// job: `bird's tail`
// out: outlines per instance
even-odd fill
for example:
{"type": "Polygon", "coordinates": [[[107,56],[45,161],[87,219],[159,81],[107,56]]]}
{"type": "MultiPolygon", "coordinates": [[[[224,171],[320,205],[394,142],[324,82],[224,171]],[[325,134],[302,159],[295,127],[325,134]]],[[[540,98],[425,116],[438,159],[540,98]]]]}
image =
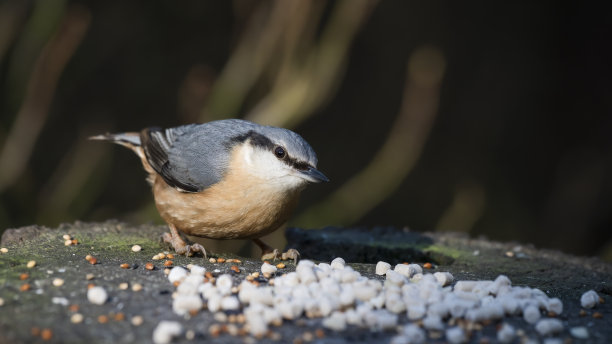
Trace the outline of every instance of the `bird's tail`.
{"type": "Polygon", "coordinates": [[[136,132],[128,132],[122,133],[110,134],[110,133],[99,135],[89,137],[90,140],[108,141],[122,145],[133,150],[141,146],[140,133],[136,132]]]}

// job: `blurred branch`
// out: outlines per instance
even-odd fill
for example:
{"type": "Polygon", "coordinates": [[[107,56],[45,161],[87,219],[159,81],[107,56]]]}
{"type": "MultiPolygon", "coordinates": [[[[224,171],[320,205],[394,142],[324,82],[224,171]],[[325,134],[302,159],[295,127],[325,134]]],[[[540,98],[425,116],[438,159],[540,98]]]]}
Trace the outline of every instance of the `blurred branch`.
{"type": "Polygon", "coordinates": [[[36,141],[43,127],[47,117],[49,107],[52,101],[59,78],[64,68],[84,36],[89,25],[91,16],[89,10],[77,5],[72,5],[68,9],[57,32],[45,46],[34,67],[28,85],[25,98],[0,153],[0,192],[9,187],[23,171],[29,159],[36,141]]]}
{"type": "Polygon", "coordinates": [[[318,227],[326,225],[346,225],[356,221],[394,192],[414,166],[421,153],[436,116],[439,98],[439,89],[444,72],[445,61],[440,51],[432,48],[419,48],[410,58],[401,110],[385,142],[369,164],[324,201],[308,209],[295,220],[298,225],[306,227],[318,227]]]}
{"type": "Polygon", "coordinates": [[[473,227],[476,222],[483,214],[485,203],[485,191],[481,184],[472,182],[458,185],[455,190],[453,200],[450,206],[443,214],[435,227],[437,231],[451,231],[468,233],[473,227]]]}
{"type": "Polygon", "coordinates": [[[358,31],[377,3],[373,0],[346,0],[337,2],[329,22],[325,27],[318,44],[313,46],[309,49],[305,59],[297,55],[292,61],[293,66],[286,68],[282,78],[278,78],[271,92],[248,114],[247,119],[263,124],[286,127],[293,127],[308,117],[331,96],[340,78],[343,74],[350,45],[358,31]]]}
{"type": "Polygon", "coordinates": [[[7,50],[17,33],[19,25],[24,19],[26,15],[27,9],[29,7],[29,3],[22,1],[12,1],[0,2],[0,64],[7,50]]]}

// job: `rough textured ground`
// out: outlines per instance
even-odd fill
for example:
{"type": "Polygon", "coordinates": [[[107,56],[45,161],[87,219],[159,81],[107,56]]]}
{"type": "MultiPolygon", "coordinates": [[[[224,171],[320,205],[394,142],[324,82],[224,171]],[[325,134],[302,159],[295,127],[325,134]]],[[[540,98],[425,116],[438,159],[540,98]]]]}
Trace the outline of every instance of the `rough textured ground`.
{"type": "MultiPolygon", "coordinates": [[[[35,329],[51,329],[53,335],[48,342],[76,343],[88,342],[93,343],[149,343],[154,328],[160,320],[180,320],[186,329],[194,331],[196,341],[211,340],[208,327],[216,322],[212,314],[204,310],[187,320],[172,313],[171,294],[174,289],[164,276],[164,260],[152,261],[153,254],[169,249],[158,240],[165,228],[158,226],[134,226],[113,222],[63,225],[56,229],[33,226],[5,232],[0,246],[8,248],[8,252],[0,255],[0,296],[5,302],[0,308],[0,343],[44,342],[35,329]],[[87,286],[91,283],[102,286],[109,292],[110,300],[102,306],[90,304],[86,298],[87,286]],[[78,313],[85,315],[82,323],[74,324],[70,321],[74,308],[78,304],[78,313]],[[70,234],[79,241],[78,245],[64,246],[63,234],[70,234]],[[140,314],[145,321],[139,326],[131,325],[130,318],[140,314]],[[98,264],[92,266],[84,258],[89,254],[98,259],[98,264]],[[56,278],[64,279],[64,285],[57,287],[51,283],[56,278]],[[131,252],[134,243],[143,246],[142,252],[131,252]],[[130,289],[136,282],[145,288],[137,292],[130,289]],[[53,297],[66,299],[68,305],[53,302],[53,297]],[[30,291],[19,291],[24,282],[31,285],[30,291]],[[129,282],[130,288],[121,291],[119,283],[129,282]],[[147,262],[155,263],[155,270],[144,269],[147,262]],[[31,259],[38,264],[30,269],[25,266],[31,259]],[[100,324],[98,316],[108,316],[108,322],[100,324]],[[85,276],[91,273],[96,277],[87,281],[85,276]],[[130,264],[130,269],[120,268],[123,263],[130,264]],[[24,281],[19,278],[24,273],[29,275],[24,281]],[[117,319],[117,314],[122,314],[125,320],[117,319]]],[[[501,274],[507,275],[514,284],[540,288],[550,296],[560,297],[564,304],[564,312],[560,316],[567,330],[557,337],[568,343],[612,343],[612,266],[591,258],[579,258],[552,251],[537,250],[530,247],[471,239],[451,234],[418,234],[395,228],[381,228],[367,230],[330,228],[318,231],[287,230],[289,245],[299,250],[304,258],[327,261],[339,256],[353,263],[353,268],[373,279],[374,264],[380,259],[393,263],[408,261],[437,263],[433,271],[450,271],[458,279],[492,279],[501,274]],[[580,316],[580,294],[588,289],[595,289],[606,302],[580,316]],[[590,337],[587,341],[572,338],[568,330],[576,325],[588,327],[590,337]],[[595,312],[601,314],[602,318],[593,318],[595,312]]],[[[325,329],[323,338],[314,337],[315,342],[345,343],[354,342],[387,342],[394,332],[371,332],[367,330],[350,328],[338,334],[325,329]]],[[[174,265],[184,266],[190,263],[197,263],[216,273],[232,273],[238,280],[261,267],[261,261],[241,258],[240,273],[231,272],[229,263],[210,263],[202,258],[175,256],[174,265]]],[[[291,342],[321,328],[320,320],[304,320],[289,322],[272,330],[281,336],[280,342],[291,342]]],[[[495,342],[495,322],[470,337],[472,343],[495,342]]],[[[507,321],[536,338],[533,328],[518,317],[507,321]]],[[[223,335],[214,342],[227,343],[244,343],[246,338],[223,335]]],[[[174,342],[191,342],[183,336],[174,342]]],[[[284,271],[292,271],[294,264],[288,264],[284,271]]],[[[232,258],[224,254],[214,254],[218,257],[232,258]]],[[[261,342],[270,342],[271,338],[263,338],[261,342]]]]}

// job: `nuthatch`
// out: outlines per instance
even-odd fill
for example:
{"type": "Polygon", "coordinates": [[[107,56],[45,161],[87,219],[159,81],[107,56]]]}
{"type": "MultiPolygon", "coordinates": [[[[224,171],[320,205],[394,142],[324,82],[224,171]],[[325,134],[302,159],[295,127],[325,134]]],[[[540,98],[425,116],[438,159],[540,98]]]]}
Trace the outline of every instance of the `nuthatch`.
{"type": "MultiPolygon", "coordinates": [[[[259,239],[279,228],[289,217],[296,205],[301,191],[310,182],[316,183],[329,180],[326,176],[316,169],[317,159],[315,152],[301,136],[287,129],[259,125],[245,120],[229,119],[200,124],[193,124],[167,129],[147,128],[142,131],[94,136],[89,139],[110,141],[128,147],[140,157],[152,188],[156,206],[161,216],[168,224],[171,233],[164,233],[163,240],[171,244],[177,253],[188,255],[198,251],[207,256],[204,247],[197,243],[189,245],[179,236],[179,231],[191,236],[215,239],[250,239],[262,249],[262,259],[272,259],[280,257],[278,250],[274,250],[259,239]]],[[[293,250],[284,255],[295,259],[299,253],[293,250]]]]}

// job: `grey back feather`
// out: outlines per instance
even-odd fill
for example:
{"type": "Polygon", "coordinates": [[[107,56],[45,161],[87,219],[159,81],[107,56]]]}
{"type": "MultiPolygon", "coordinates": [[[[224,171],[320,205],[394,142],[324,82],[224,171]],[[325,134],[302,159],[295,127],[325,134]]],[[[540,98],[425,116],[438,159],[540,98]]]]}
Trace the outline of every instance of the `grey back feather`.
{"type": "Polygon", "coordinates": [[[252,133],[262,135],[270,141],[266,144],[280,145],[284,147],[293,158],[315,167],[317,162],[316,154],[307,142],[299,135],[287,129],[263,126],[247,121],[234,119],[209,122],[204,124],[192,124],[164,130],[153,128],[145,129],[141,134],[142,145],[150,165],[161,175],[168,184],[185,192],[196,192],[201,191],[220,181],[226,173],[230,160],[230,151],[234,146],[250,138],[252,133]]]}

